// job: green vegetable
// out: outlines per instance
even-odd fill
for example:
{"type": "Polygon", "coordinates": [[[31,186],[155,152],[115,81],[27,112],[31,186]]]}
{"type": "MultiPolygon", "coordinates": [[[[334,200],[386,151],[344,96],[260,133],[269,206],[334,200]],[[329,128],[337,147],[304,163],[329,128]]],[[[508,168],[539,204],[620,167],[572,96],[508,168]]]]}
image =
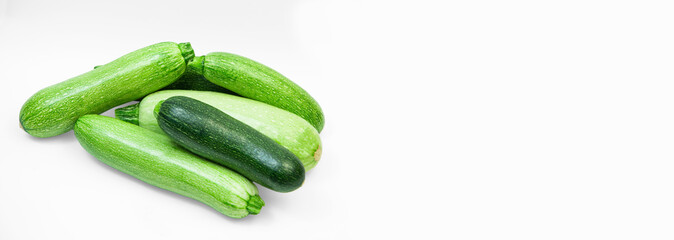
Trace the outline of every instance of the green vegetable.
{"type": "Polygon", "coordinates": [[[190,69],[202,75],[210,81],[218,85],[226,88],[242,96],[253,99],[284,109],[297,115],[303,118],[313,125],[319,133],[324,125],[324,117],[321,109],[319,105],[306,91],[284,76],[272,69],[266,66],[247,58],[233,54],[220,52],[216,52],[202,56],[196,57],[194,61],[188,64],[190,69]]]}
{"type": "Polygon", "coordinates": [[[176,142],[192,152],[234,170],[251,180],[274,191],[283,192],[290,192],[300,187],[304,181],[305,175],[304,167],[300,161],[293,153],[266,136],[242,122],[207,104],[191,98],[182,96],[175,96],[168,99],[158,105],[157,118],[160,128],[176,142]]]}
{"type": "Polygon", "coordinates": [[[20,122],[23,129],[30,134],[37,137],[52,137],[66,132],[72,129],[77,119],[86,114],[101,113],[115,106],[137,99],[162,88],[177,80],[185,72],[187,63],[194,57],[194,53],[189,43],[178,44],[170,42],[162,42],[137,50],[88,72],[65,81],[40,90],[28,99],[24,104],[20,112],[20,122]]]}
{"type": "Polygon", "coordinates": [[[86,151],[104,163],[112,167],[150,184],[197,200],[230,217],[241,218],[251,214],[258,214],[264,203],[258,194],[256,186],[247,179],[235,172],[216,164],[198,157],[190,153],[177,145],[168,137],[113,118],[97,115],[86,115],[79,118],[74,127],[75,136],[86,151]]]}
{"type": "Polygon", "coordinates": [[[175,90],[155,92],[147,96],[138,104],[116,109],[115,114],[117,118],[136,124],[159,133],[163,133],[158,124],[152,112],[159,101],[165,100],[174,96],[186,96],[206,103],[222,111],[257,130],[291,151],[301,160],[307,171],[314,167],[321,158],[321,142],[318,132],[305,120],[289,112],[258,101],[221,93],[201,91],[175,90]]]}

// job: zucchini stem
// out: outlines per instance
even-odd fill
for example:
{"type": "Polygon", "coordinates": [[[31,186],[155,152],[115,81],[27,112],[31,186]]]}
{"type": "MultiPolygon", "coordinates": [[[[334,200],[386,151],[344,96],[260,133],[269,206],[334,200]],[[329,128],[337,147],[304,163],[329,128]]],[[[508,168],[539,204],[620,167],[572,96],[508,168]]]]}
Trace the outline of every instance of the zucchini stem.
{"type": "Polygon", "coordinates": [[[160,101],[156,104],[154,109],[153,110],[153,115],[156,119],[158,117],[161,107],[161,106],[164,102],[166,100],[162,100],[160,101]]]}
{"type": "Polygon", "coordinates": [[[139,103],[137,103],[124,107],[115,109],[115,118],[137,125],[139,125],[139,103]]]}
{"type": "Polygon", "coordinates": [[[187,64],[193,60],[195,56],[195,54],[193,48],[191,47],[191,43],[187,42],[183,43],[179,43],[178,46],[181,52],[181,54],[185,60],[186,65],[187,64]]]}
{"type": "Polygon", "coordinates": [[[204,71],[204,66],[205,56],[197,56],[199,57],[195,57],[193,61],[188,64],[188,68],[192,71],[197,73],[201,75],[203,75],[204,71]]]}
{"type": "Polygon", "coordinates": [[[251,196],[247,203],[247,207],[246,208],[249,213],[255,215],[259,213],[261,208],[265,205],[264,201],[262,199],[259,195],[253,195],[255,196],[251,196]]]}

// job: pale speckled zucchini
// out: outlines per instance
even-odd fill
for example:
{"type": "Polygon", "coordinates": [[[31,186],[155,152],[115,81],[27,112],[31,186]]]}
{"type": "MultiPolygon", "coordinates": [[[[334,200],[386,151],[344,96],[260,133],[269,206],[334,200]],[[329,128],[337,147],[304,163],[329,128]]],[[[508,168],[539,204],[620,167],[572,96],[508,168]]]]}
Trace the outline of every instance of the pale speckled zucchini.
{"type": "Polygon", "coordinates": [[[163,133],[153,113],[154,109],[158,102],[174,96],[184,96],[196,99],[206,103],[226,113],[236,119],[250,126],[285,147],[297,156],[303,164],[306,170],[310,170],[317,164],[321,157],[321,142],[318,132],[307,121],[296,115],[284,110],[264,103],[249,99],[216,92],[179,90],[166,90],[147,95],[139,104],[116,109],[115,114],[117,118],[130,122],[159,133],[163,133]]]}
{"type": "Polygon", "coordinates": [[[168,136],[151,131],[117,119],[98,115],[86,115],[79,118],[74,127],[74,132],[77,139],[85,150],[104,163],[114,168],[150,184],[197,200],[230,217],[237,218],[242,218],[250,214],[258,214],[264,203],[259,196],[257,187],[250,181],[238,173],[199,157],[178,146],[168,136]]]}
{"type": "Polygon", "coordinates": [[[194,57],[194,53],[189,43],[161,42],[135,51],[125,55],[107,64],[98,67],[88,72],[38,91],[25,102],[20,112],[20,123],[23,129],[30,134],[37,137],[49,137],[58,135],[71,130],[77,119],[86,114],[101,113],[111,108],[130,101],[135,100],[160,89],[172,83],[182,76],[186,69],[187,63],[194,57]]]}

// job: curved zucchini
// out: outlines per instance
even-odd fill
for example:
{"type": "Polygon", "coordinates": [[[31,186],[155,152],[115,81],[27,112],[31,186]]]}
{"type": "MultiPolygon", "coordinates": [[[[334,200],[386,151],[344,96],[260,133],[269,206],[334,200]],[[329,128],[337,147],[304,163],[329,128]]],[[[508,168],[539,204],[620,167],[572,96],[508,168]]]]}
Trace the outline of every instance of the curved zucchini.
{"type": "Polygon", "coordinates": [[[294,153],[302,162],[307,172],[317,164],[321,157],[321,142],[319,134],[307,121],[296,115],[284,110],[258,101],[217,92],[179,90],[169,90],[156,92],[147,96],[139,103],[114,110],[117,118],[163,134],[152,112],[159,101],[175,96],[186,96],[206,103],[222,111],[257,130],[294,153]]]}
{"type": "Polygon", "coordinates": [[[291,152],[256,130],[221,111],[203,102],[183,96],[176,96],[167,99],[158,105],[157,118],[160,128],[177,143],[194,153],[227,167],[260,184],[272,190],[280,192],[290,192],[300,187],[304,181],[305,175],[304,167],[298,158],[291,152]]]}
{"type": "Polygon", "coordinates": [[[65,81],[40,90],[28,99],[24,104],[20,113],[20,123],[23,129],[30,134],[37,137],[52,137],[66,132],[72,129],[77,119],[85,114],[100,113],[113,107],[139,98],[156,91],[174,82],[185,72],[187,63],[194,57],[194,53],[189,43],[178,44],[171,42],[163,42],[137,50],[88,72],[65,81]]]}
{"type": "Polygon", "coordinates": [[[230,217],[237,218],[242,218],[250,214],[258,214],[264,203],[258,194],[257,187],[247,179],[239,174],[221,166],[200,158],[179,147],[168,137],[117,119],[98,115],[86,115],[79,118],[74,127],[75,136],[86,151],[104,163],[114,168],[150,184],[197,200],[230,217]]]}
{"type": "Polygon", "coordinates": [[[214,52],[206,55],[197,57],[187,66],[192,70],[202,75],[208,80],[220,86],[222,86],[242,96],[260,101],[283,109],[293,113],[303,118],[313,125],[319,133],[324,125],[324,117],[320,106],[305,90],[284,76],[272,69],[262,64],[252,60],[235,54],[220,52],[214,52]]]}

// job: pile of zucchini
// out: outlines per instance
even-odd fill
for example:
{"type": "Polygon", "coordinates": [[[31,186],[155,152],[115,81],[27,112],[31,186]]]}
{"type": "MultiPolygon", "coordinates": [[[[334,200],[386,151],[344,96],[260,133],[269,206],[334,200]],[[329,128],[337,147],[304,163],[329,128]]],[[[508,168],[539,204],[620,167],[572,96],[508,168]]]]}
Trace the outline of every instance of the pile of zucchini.
{"type": "Polygon", "coordinates": [[[190,43],[161,42],[129,53],[107,64],[99,66],[88,72],[38,91],[26,101],[20,112],[20,126],[32,136],[43,138],[55,136],[73,130],[77,139],[85,150],[104,163],[150,184],[197,200],[230,217],[242,218],[250,214],[258,214],[264,205],[255,183],[278,192],[289,192],[297,189],[303,184],[306,172],[315,166],[321,157],[321,142],[319,134],[324,124],[324,117],[320,106],[306,91],[273,69],[247,58],[229,53],[218,52],[196,57],[190,43]],[[115,109],[115,118],[98,115],[112,108],[133,101],[138,103],[115,109]]]}

